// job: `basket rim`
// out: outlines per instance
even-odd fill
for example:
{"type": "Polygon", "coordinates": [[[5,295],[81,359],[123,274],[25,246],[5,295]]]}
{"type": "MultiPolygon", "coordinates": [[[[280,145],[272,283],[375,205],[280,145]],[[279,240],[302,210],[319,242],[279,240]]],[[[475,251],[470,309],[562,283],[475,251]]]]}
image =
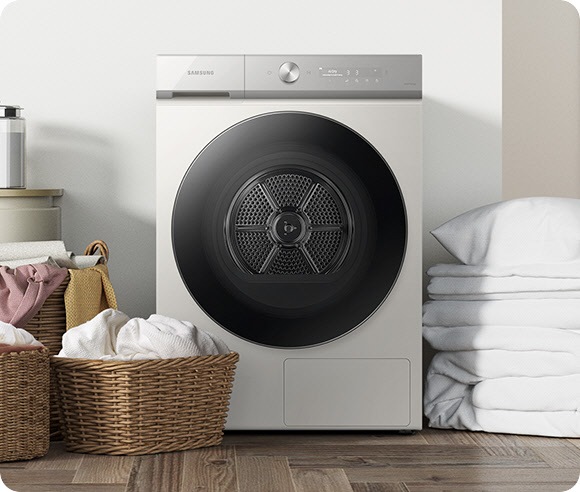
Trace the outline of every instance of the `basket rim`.
{"type": "Polygon", "coordinates": [[[104,368],[110,368],[118,366],[137,368],[146,365],[156,365],[171,364],[171,365],[192,363],[195,362],[199,364],[207,362],[219,362],[230,359],[231,363],[236,363],[239,359],[239,353],[232,351],[227,354],[168,358],[149,359],[131,360],[127,361],[119,360],[105,360],[80,358],[60,357],[57,355],[51,355],[50,358],[54,364],[63,365],[88,364],[98,365],[104,368]]]}
{"type": "Polygon", "coordinates": [[[38,347],[38,349],[33,349],[0,353],[0,357],[5,357],[25,355],[30,355],[32,356],[36,354],[40,354],[44,355],[49,353],[49,349],[45,346],[43,345],[42,347],[38,347]]]}

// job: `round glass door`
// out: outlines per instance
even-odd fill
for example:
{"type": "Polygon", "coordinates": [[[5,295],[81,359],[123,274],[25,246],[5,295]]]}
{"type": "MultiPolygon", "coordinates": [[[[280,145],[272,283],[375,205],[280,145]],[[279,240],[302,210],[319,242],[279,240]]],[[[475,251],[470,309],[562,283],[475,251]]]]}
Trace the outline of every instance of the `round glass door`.
{"type": "Polygon", "coordinates": [[[260,115],[238,123],[213,139],[195,159],[186,173],[176,196],[172,221],[174,254],[181,276],[191,295],[204,311],[222,327],[240,337],[256,343],[277,347],[301,347],[328,342],[356,328],[378,308],[394,285],[404,257],[406,238],[406,219],[404,203],[397,183],[386,161],[362,136],[336,121],[314,114],[298,112],[277,112],[260,115]]]}

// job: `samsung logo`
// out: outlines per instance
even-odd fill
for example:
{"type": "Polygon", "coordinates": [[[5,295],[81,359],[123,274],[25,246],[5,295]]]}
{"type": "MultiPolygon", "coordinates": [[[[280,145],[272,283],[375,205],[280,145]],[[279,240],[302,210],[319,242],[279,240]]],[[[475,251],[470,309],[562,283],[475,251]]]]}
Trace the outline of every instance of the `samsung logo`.
{"type": "Polygon", "coordinates": [[[212,70],[188,70],[187,74],[189,75],[193,75],[197,76],[199,75],[203,76],[208,75],[214,75],[214,71],[212,70]]]}

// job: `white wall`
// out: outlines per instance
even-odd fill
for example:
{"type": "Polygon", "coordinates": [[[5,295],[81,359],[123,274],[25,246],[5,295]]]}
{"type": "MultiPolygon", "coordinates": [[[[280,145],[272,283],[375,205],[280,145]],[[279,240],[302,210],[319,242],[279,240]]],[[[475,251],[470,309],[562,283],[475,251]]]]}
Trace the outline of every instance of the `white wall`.
{"type": "Polygon", "coordinates": [[[24,106],[28,123],[29,187],[63,187],[63,235],[68,246],[78,251],[94,238],[106,239],[111,249],[111,275],[122,307],[128,314],[145,316],[154,311],[154,229],[155,53],[354,53],[422,53],[424,62],[425,266],[448,257],[426,231],[466,209],[501,199],[501,0],[389,0],[342,2],[327,0],[196,2],[181,0],[19,0],[7,7],[0,21],[0,101],[24,106]]]}

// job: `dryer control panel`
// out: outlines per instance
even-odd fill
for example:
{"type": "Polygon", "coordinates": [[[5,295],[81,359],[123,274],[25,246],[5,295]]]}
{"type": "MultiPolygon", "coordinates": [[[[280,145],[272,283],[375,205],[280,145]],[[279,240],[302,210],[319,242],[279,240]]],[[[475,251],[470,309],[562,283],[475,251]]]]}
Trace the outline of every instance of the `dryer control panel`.
{"type": "Polygon", "coordinates": [[[319,55],[158,55],[157,60],[157,98],[221,96],[235,98],[365,98],[418,99],[422,98],[422,55],[319,55]]]}

